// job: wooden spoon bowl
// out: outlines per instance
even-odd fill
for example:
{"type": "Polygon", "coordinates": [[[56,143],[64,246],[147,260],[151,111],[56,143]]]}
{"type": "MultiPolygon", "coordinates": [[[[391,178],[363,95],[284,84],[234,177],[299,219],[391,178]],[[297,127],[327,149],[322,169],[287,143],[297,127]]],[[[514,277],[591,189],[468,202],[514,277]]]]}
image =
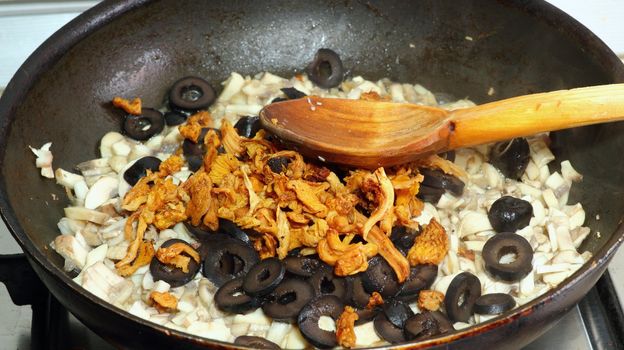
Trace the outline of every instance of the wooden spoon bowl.
{"type": "Polygon", "coordinates": [[[376,101],[324,98],[313,96],[270,104],[259,113],[263,127],[280,138],[283,143],[305,155],[325,161],[369,169],[409,162],[424,156],[463,147],[473,146],[542,132],[624,119],[624,84],[614,84],[522,96],[468,108],[450,111],[439,108],[406,103],[380,102],[376,101]]]}

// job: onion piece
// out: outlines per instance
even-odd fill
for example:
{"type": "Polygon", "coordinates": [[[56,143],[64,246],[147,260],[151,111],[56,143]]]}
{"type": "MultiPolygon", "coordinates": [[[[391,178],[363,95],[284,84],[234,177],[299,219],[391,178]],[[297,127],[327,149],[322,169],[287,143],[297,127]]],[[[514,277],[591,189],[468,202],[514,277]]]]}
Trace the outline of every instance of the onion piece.
{"type": "Polygon", "coordinates": [[[79,220],[83,220],[92,222],[101,225],[105,223],[110,217],[109,215],[98,211],[89,209],[82,207],[65,207],[64,210],[65,216],[70,219],[79,220]]]}
{"type": "Polygon", "coordinates": [[[105,176],[97,180],[91,187],[85,198],[85,202],[84,206],[88,209],[95,209],[117,195],[118,191],[118,179],[111,177],[105,176]]]}

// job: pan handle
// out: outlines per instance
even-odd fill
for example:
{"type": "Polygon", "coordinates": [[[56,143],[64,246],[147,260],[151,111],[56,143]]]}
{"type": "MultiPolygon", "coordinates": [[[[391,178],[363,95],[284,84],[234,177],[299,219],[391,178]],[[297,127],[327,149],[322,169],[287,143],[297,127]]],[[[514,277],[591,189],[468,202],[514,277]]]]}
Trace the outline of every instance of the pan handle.
{"type": "Polygon", "coordinates": [[[46,299],[48,295],[48,290],[33,270],[24,254],[12,254],[8,255],[0,255],[0,282],[4,283],[14,304],[19,305],[34,305],[46,299]]]}

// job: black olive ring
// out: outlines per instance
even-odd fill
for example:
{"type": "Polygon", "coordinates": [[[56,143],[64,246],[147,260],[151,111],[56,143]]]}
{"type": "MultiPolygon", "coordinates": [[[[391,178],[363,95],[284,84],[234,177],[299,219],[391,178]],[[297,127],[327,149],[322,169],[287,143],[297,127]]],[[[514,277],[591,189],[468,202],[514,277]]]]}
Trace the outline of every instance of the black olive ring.
{"type": "Polygon", "coordinates": [[[243,289],[248,295],[255,296],[260,296],[268,294],[274,290],[284,278],[285,270],[284,266],[278,258],[273,257],[260,261],[252,267],[244,278],[243,289]]]}
{"type": "Polygon", "coordinates": [[[500,142],[494,145],[490,154],[490,162],[494,167],[498,168],[505,177],[517,180],[519,180],[524,173],[528,165],[530,158],[530,148],[526,138],[516,138],[511,140],[500,142]]]}
{"type": "MultiPolygon", "coordinates": [[[[192,280],[200,268],[200,264],[191,258],[188,267],[188,272],[184,272],[179,268],[164,264],[154,257],[150,263],[150,271],[155,281],[162,280],[168,283],[173,288],[181,286],[186,284],[192,280]]],[[[176,243],[180,243],[188,245],[188,243],[179,239],[170,239],[161,244],[161,248],[166,248],[176,243]]]]}
{"type": "Polygon", "coordinates": [[[321,316],[326,316],[330,317],[336,322],[343,311],[344,306],[341,300],[332,295],[325,295],[310,302],[302,309],[297,319],[297,323],[304,338],[312,345],[319,348],[332,348],[336,346],[337,342],[335,332],[331,331],[327,331],[320,328],[318,323],[321,316]]]}
{"type": "Polygon", "coordinates": [[[203,79],[198,77],[189,76],[180,79],[173,84],[169,94],[169,103],[173,109],[180,109],[190,111],[200,110],[209,106],[215,101],[216,95],[215,91],[209,83],[203,79]]]}
{"type": "Polygon", "coordinates": [[[227,282],[220,287],[215,294],[214,301],[219,309],[225,312],[244,314],[256,309],[260,306],[260,301],[257,299],[245,294],[243,290],[243,278],[237,278],[227,282]]]}
{"type": "Polygon", "coordinates": [[[483,247],[482,254],[486,270],[493,276],[505,281],[517,281],[523,278],[532,271],[533,250],[529,242],[523,237],[514,233],[505,232],[497,234],[488,240],[483,247]],[[509,263],[501,263],[499,259],[508,254],[515,254],[515,259],[509,263]]]}
{"type": "Polygon", "coordinates": [[[384,300],[382,307],[384,313],[389,321],[396,327],[403,328],[406,320],[414,315],[412,309],[405,303],[401,301],[394,299],[384,300]]]}
{"type": "Polygon", "coordinates": [[[183,113],[179,111],[169,111],[164,114],[165,121],[168,127],[169,126],[176,126],[181,124],[185,122],[187,118],[187,116],[183,113]]]}
{"type": "Polygon", "coordinates": [[[301,98],[307,96],[305,93],[298,90],[292,87],[289,87],[280,89],[287,97],[287,99],[296,99],[301,98]]]}
{"type": "Polygon", "coordinates": [[[406,321],[405,326],[405,333],[408,338],[416,340],[423,340],[436,335],[448,333],[454,331],[453,326],[448,318],[440,311],[426,312],[415,315],[406,321]]]}
{"type": "Polygon", "coordinates": [[[434,204],[435,204],[439,201],[441,197],[446,191],[441,188],[436,188],[424,185],[421,185],[417,196],[420,200],[434,204]]]}
{"type": "Polygon", "coordinates": [[[252,244],[248,234],[232,221],[225,219],[219,218],[219,232],[222,232],[248,245],[252,244]]]}
{"type": "Polygon", "coordinates": [[[320,87],[325,88],[330,88],[338,86],[342,82],[344,71],[341,59],[337,53],[329,49],[319,49],[316,54],[313,61],[308,65],[308,72],[310,80],[320,87]]]}
{"type": "Polygon", "coordinates": [[[516,303],[513,297],[508,294],[502,293],[490,293],[492,294],[481,295],[476,301],[474,307],[474,312],[479,314],[492,315],[500,314],[512,309],[515,307],[516,303]]]}
{"type": "Polygon", "coordinates": [[[421,184],[425,186],[447,190],[456,196],[461,196],[463,192],[465,185],[463,181],[456,177],[452,175],[447,174],[439,170],[428,169],[426,168],[422,168],[418,170],[424,177],[424,178],[421,184]]]}
{"type": "Polygon", "coordinates": [[[234,127],[239,135],[248,138],[253,138],[256,134],[261,128],[261,124],[260,121],[259,116],[243,116],[235,123],[234,127]]]}
{"type": "Polygon", "coordinates": [[[123,128],[124,132],[133,139],[140,141],[146,140],[163,130],[165,122],[163,114],[157,110],[149,108],[143,108],[141,111],[141,115],[129,115],[124,119],[123,128]]]}
{"type": "Polygon", "coordinates": [[[351,302],[355,307],[360,308],[366,308],[369,302],[370,298],[370,294],[365,291],[363,285],[361,278],[361,275],[355,275],[351,280],[351,287],[352,285],[351,294],[351,302]]]}
{"type": "Polygon", "coordinates": [[[403,328],[398,327],[389,321],[385,313],[381,312],[375,317],[373,325],[375,331],[379,337],[391,343],[401,343],[406,341],[406,340],[403,328]]]}
{"type": "Polygon", "coordinates": [[[334,295],[344,302],[349,297],[347,279],[334,275],[333,270],[325,268],[321,268],[310,277],[309,281],[314,290],[315,296],[330,295],[334,295]]]}
{"type": "Polygon", "coordinates": [[[154,172],[158,171],[161,161],[159,158],[151,156],[147,156],[138,160],[124,172],[123,177],[125,181],[129,184],[133,186],[143,177],[147,175],[147,170],[154,172]]]}
{"type": "Polygon", "coordinates": [[[369,266],[367,270],[363,272],[361,276],[364,288],[369,293],[376,291],[385,299],[395,296],[398,292],[400,286],[393,269],[387,262],[386,260],[378,256],[374,256],[369,262],[369,266]]]}
{"type": "Polygon", "coordinates": [[[528,201],[518,198],[510,196],[502,196],[493,203],[488,213],[488,218],[490,223],[496,232],[514,232],[523,228],[529,225],[533,212],[533,207],[528,201]]]}
{"type": "Polygon", "coordinates": [[[410,302],[418,298],[419,293],[421,290],[429,288],[433,283],[438,274],[438,265],[420,264],[411,268],[409,277],[402,285],[398,295],[398,299],[406,302],[410,302]]]}
{"type": "Polygon", "coordinates": [[[268,297],[269,301],[263,305],[263,311],[267,315],[275,320],[289,321],[297,316],[305,305],[314,298],[314,292],[310,284],[304,280],[296,279],[287,279],[280,284],[268,297]]]}
{"type": "Polygon", "coordinates": [[[227,281],[245,275],[251,268],[251,267],[259,261],[258,253],[250,246],[236,240],[230,239],[222,243],[208,245],[212,248],[207,253],[204,262],[202,274],[217,286],[220,286],[227,281]]]}
{"type": "Polygon", "coordinates": [[[289,257],[286,257],[283,261],[286,269],[290,274],[303,277],[310,277],[320,268],[321,264],[320,260],[316,258],[308,256],[293,256],[289,257]]]}
{"type": "Polygon", "coordinates": [[[361,325],[373,320],[378,314],[382,312],[381,308],[377,307],[370,309],[365,307],[360,309],[356,309],[356,312],[358,316],[358,318],[355,322],[355,326],[361,325]]]}
{"type": "Polygon", "coordinates": [[[456,276],[451,282],[448,288],[444,299],[445,309],[450,320],[454,322],[467,322],[473,313],[473,306],[478,297],[481,296],[481,286],[480,281],[476,276],[469,272],[462,272],[456,276]]]}
{"type": "Polygon", "coordinates": [[[411,340],[423,340],[436,335],[440,334],[439,325],[437,321],[430,312],[426,312],[417,314],[410,318],[405,322],[405,328],[404,330],[407,337],[411,340]]]}

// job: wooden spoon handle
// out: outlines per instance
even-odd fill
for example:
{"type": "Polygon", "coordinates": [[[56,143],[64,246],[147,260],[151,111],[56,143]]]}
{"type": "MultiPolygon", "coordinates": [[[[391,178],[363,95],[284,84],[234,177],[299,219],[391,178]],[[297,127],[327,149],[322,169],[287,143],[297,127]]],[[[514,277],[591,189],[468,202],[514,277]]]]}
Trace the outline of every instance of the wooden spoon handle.
{"type": "Polygon", "coordinates": [[[624,120],[624,84],[605,85],[580,88],[528,95],[494,102],[466,109],[455,110],[450,113],[450,120],[455,125],[449,140],[449,149],[464,147],[529,135],[537,133],[606,122],[624,120]]]}

